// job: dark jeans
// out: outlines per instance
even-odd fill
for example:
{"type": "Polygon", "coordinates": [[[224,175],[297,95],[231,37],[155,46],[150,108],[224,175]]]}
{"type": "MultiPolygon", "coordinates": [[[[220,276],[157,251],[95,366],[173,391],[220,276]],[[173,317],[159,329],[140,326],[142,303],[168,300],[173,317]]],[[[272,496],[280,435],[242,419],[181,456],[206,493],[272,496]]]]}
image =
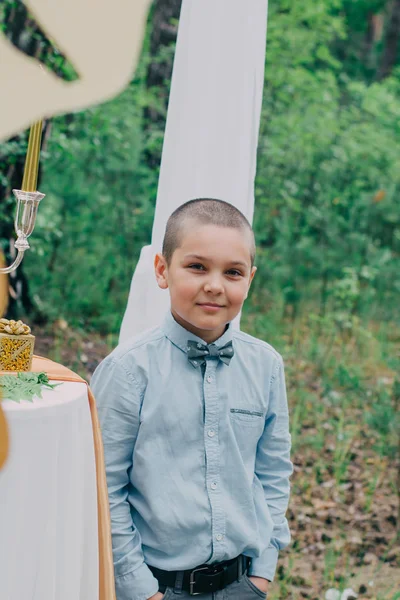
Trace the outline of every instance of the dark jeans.
{"type": "Polygon", "coordinates": [[[248,576],[245,574],[241,576],[240,580],[232,583],[222,590],[216,592],[201,594],[197,596],[192,596],[187,592],[182,590],[181,592],[172,588],[168,587],[165,589],[160,584],[160,591],[164,593],[164,600],[190,600],[188,599],[199,600],[254,600],[261,599],[265,600],[267,596],[249,580],[248,576]]]}

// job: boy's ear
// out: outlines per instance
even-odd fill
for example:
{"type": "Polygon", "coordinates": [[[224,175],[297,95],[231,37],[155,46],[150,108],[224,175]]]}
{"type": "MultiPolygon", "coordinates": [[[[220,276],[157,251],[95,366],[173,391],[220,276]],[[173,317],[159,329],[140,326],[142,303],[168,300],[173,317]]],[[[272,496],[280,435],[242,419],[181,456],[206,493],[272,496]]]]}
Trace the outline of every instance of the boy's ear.
{"type": "Polygon", "coordinates": [[[249,277],[249,282],[247,291],[246,295],[246,299],[247,298],[249,290],[255,274],[257,270],[257,267],[253,266],[249,277]]]}
{"type": "Polygon", "coordinates": [[[154,264],[155,274],[158,285],[161,289],[168,289],[168,281],[167,276],[168,268],[166,260],[161,253],[157,253],[154,260],[154,264]]]}
{"type": "Polygon", "coordinates": [[[249,281],[249,289],[250,287],[250,286],[253,280],[255,274],[257,270],[257,267],[253,266],[250,274],[249,281]]]}

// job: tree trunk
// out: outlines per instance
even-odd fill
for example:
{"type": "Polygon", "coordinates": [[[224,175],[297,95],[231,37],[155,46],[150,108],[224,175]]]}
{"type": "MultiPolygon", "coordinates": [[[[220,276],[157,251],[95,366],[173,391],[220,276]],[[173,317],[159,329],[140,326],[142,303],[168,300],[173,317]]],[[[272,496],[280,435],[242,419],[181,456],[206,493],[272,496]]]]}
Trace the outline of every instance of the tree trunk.
{"type": "Polygon", "coordinates": [[[363,60],[368,69],[369,69],[375,73],[377,66],[377,56],[376,47],[382,40],[384,28],[384,13],[375,14],[371,12],[367,16],[367,29],[363,49],[363,60]]]}
{"type": "Polygon", "coordinates": [[[399,51],[400,31],[400,0],[393,0],[392,7],[386,32],[384,49],[382,55],[380,66],[377,74],[377,78],[379,81],[390,75],[393,68],[396,64],[399,51]]]}

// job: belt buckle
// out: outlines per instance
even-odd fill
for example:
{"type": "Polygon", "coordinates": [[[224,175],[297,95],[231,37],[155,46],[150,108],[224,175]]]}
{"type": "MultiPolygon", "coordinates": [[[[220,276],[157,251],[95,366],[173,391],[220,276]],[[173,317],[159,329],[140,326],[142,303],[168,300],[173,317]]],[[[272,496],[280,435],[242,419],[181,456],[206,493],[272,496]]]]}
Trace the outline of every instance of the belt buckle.
{"type": "Polygon", "coordinates": [[[190,575],[189,584],[189,593],[191,596],[196,595],[200,595],[203,593],[201,592],[194,592],[195,580],[195,573],[201,571],[208,570],[210,566],[203,566],[205,567],[200,567],[193,570],[190,575]]]}

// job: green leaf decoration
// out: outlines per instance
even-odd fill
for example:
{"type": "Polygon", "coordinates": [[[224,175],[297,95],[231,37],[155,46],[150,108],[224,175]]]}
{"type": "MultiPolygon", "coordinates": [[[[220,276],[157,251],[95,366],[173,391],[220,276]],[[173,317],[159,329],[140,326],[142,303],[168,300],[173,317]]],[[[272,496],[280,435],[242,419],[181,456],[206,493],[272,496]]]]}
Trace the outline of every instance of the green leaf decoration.
{"type": "Polygon", "coordinates": [[[42,388],[53,389],[62,384],[51,384],[46,373],[19,372],[17,376],[7,375],[0,376],[0,385],[2,388],[3,398],[15,401],[19,403],[23,400],[33,402],[34,395],[42,399],[42,388]]]}

